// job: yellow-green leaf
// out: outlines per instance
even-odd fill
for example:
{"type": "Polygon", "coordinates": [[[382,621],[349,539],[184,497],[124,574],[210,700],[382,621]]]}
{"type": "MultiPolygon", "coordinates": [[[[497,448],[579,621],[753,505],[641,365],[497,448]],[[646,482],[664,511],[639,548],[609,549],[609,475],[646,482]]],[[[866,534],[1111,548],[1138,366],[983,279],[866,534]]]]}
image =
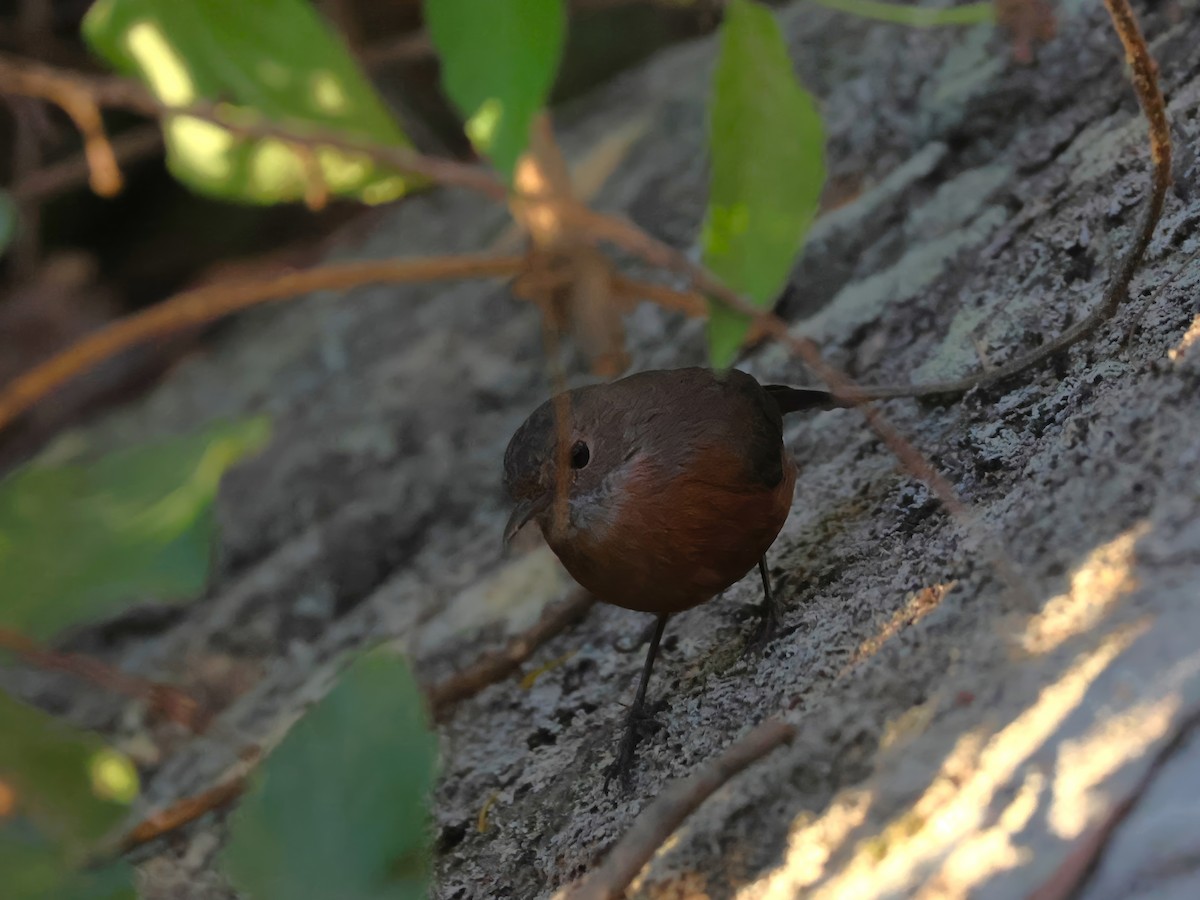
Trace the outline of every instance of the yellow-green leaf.
{"type": "Polygon", "coordinates": [[[468,137],[506,179],[510,180],[516,161],[528,144],[531,123],[549,95],[557,73],[565,34],[565,16],[561,0],[424,0],[426,26],[441,59],[443,85],[464,118],[468,137]]]}
{"type": "MultiPolygon", "coordinates": [[[[786,46],[770,10],[753,0],[732,0],[726,10],[710,105],[709,149],[711,158],[710,196],[702,244],[705,264],[727,284],[759,307],[767,307],[781,290],[817,209],[824,178],[822,123],[813,100],[795,78],[786,46]]],[[[709,321],[710,355],[715,366],[731,363],[748,329],[747,318],[712,302],[709,321]]]]}
{"type": "Polygon", "coordinates": [[[89,464],[44,465],[33,462],[0,480],[0,624],[40,639],[78,621],[108,615],[133,602],[149,599],[176,600],[193,596],[204,588],[209,572],[214,533],[211,505],[223,472],[240,458],[264,445],[269,428],[262,418],[218,425],[202,433],[116,452],[89,464]]]}
{"type": "Polygon", "coordinates": [[[80,870],[64,853],[62,848],[54,845],[26,819],[0,823],[0,877],[5,900],[136,900],[132,868],[124,862],[117,862],[95,869],[80,870]]]}
{"type": "Polygon", "coordinates": [[[95,736],[72,729],[44,713],[19,702],[0,691],[0,775],[16,815],[31,822],[41,834],[68,853],[81,854],[121,820],[138,791],[138,775],[129,760],[95,736]]]}
{"type": "MultiPolygon", "coordinates": [[[[308,0],[97,0],[84,18],[83,33],[91,47],[119,71],[142,79],[160,101],[176,107],[203,100],[220,101],[232,118],[264,118],[280,125],[319,127],[351,138],[393,146],[410,146],[410,142],[335,33],[319,17],[308,0]]],[[[413,178],[380,168],[368,158],[327,148],[301,152],[276,140],[246,140],[217,125],[191,117],[177,116],[165,120],[169,167],[179,179],[197,191],[224,199],[265,204],[303,199],[315,165],[331,194],[355,197],[371,203],[395,199],[416,183],[413,178]]]]}

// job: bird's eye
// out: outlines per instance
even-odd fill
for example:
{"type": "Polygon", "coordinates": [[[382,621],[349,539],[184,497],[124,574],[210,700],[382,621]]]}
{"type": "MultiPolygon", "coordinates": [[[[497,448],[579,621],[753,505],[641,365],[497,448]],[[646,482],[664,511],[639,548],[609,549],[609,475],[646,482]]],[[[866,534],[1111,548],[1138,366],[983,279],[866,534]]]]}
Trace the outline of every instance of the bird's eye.
{"type": "Polygon", "coordinates": [[[590,451],[586,443],[582,441],[578,441],[571,447],[570,460],[570,464],[573,469],[581,469],[587,466],[590,459],[590,451]]]}

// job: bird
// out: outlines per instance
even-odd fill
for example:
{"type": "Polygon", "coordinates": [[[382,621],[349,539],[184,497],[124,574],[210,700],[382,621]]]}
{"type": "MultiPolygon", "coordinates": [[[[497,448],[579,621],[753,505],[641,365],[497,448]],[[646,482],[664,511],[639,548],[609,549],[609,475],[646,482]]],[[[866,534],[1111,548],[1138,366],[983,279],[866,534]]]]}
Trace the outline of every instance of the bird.
{"type": "Polygon", "coordinates": [[[646,695],[654,662],[669,617],[710,600],[758,566],[764,593],[754,646],[765,646],[778,618],[765,556],[789,516],[798,469],[782,438],[784,414],[849,405],[824,389],[765,384],[739,369],[689,368],[642,371],[614,381],[576,388],[551,397],[534,410],[512,436],[504,455],[504,484],[513,507],[502,537],[505,547],[525,524],[536,521],[547,543],[573,579],[602,602],[656,616],[638,687],[614,761],[605,771],[605,788],[616,775],[628,788],[638,741],[658,725],[646,708],[646,695]]]}

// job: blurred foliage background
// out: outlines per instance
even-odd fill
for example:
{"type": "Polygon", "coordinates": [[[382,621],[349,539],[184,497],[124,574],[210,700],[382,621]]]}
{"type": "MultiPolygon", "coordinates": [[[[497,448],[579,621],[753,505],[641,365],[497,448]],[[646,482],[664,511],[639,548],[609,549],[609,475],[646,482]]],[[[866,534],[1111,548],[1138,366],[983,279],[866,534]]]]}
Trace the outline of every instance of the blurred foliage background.
{"type": "MultiPolygon", "coordinates": [[[[345,227],[369,228],[373,209],[334,195],[321,209],[302,214],[292,205],[233,204],[192,191],[171,174],[158,126],[126,113],[105,114],[127,184],[116,198],[100,199],[88,189],[78,133],[62,113],[34,100],[0,94],[0,232],[15,230],[7,252],[0,256],[0,384],[107,320],[156,302],[176,290],[230,275],[258,273],[315,261],[323,246],[345,227]]],[[[467,161],[475,157],[459,115],[441,87],[438,63],[425,28],[420,0],[303,0],[299,3],[327,23],[413,144],[423,152],[467,161]]],[[[719,23],[718,5],[708,1],[571,0],[566,43],[550,100],[557,105],[569,102],[666,45],[711,32],[719,23]]],[[[142,390],[203,336],[193,333],[123,357],[81,385],[60,394],[0,436],[0,468],[24,457],[57,428],[142,390]]],[[[83,31],[91,0],[0,0],[0,50],[86,73],[102,74],[112,70],[88,45],[83,31]]],[[[148,10],[167,17],[163,24],[190,46],[224,39],[180,11],[192,3],[119,3],[108,32],[118,29],[121,17],[148,10]]],[[[239,77],[236,53],[228,53],[222,64],[205,71],[203,87],[224,90],[239,77]]],[[[313,44],[317,20],[300,20],[293,27],[313,44]]],[[[273,39],[279,48],[304,47],[290,31],[273,39]]],[[[91,31],[101,49],[108,38],[97,24],[91,31]]],[[[376,135],[396,126],[376,117],[376,135]]],[[[228,30],[246,34],[244,15],[228,30]]],[[[245,10],[273,5],[240,3],[245,10]]]]}

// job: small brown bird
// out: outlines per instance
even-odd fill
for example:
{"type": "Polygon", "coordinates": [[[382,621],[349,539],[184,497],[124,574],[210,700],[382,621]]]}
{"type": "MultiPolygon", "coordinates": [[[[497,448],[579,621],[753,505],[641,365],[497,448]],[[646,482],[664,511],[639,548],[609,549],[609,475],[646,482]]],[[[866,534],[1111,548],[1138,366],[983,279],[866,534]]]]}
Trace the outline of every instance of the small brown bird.
{"type": "Polygon", "coordinates": [[[637,691],[615,762],[606,772],[606,784],[617,773],[627,780],[638,739],[655,724],[645,711],[645,695],[657,649],[669,616],[711,599],[758,565],[765,591],[758,643],[768,640],[776,615],[764,556],[789,515],[797,469],[782,440],[782,416],[788,412],[844,406],[825,390],[759,384],[751,375],[735,370],[684,369],[641,372],[614,382],[579,388],[542,403],[514,434],[504,455],[505,485],[515,506],[503,536],[506,544],[527,521],[536,520],[548,544],[575,580],[602,601],[658,616],[637,691]]]}

